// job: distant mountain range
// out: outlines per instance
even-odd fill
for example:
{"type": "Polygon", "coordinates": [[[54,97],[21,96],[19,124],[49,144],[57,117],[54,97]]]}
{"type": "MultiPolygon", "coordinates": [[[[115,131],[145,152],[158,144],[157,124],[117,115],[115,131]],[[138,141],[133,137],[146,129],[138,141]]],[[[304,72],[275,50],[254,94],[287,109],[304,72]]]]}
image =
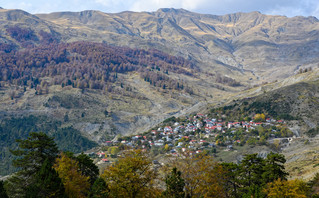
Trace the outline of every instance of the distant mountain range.
{"type": "MultiPolygon", "coordinates": [[[[82,40],[99,42],[136,48],[155,48],[174,55],[197,61],[203,70],[226,73],[232,71],[234,76],[239,75],[235,72],[253,73],[260,81],[268,81],[284,78],[292,74],[302,66],[316,66],[319,59],[317,55],[319,48],[319,21],[314,17],[297,17],[289,18],[282,16],[276,16],[264,15],[258,12],[229,14],[221,16],[194,13],[183,9],[160,9],[155,12],[123,12],[114,14],[104,13],[99,11],[65,12],[32,15],[20,10],[7,10],[3,9],[0,13],[1,29],[5,30],[8,26],[17,25],[30,28],[36,32],[41,30],[54,34],[62,41],[69,42],[82,40]]],[[[6,31],[2,31],[1,42],[16,42],[11,38],[7,36],[6,31]]]]}

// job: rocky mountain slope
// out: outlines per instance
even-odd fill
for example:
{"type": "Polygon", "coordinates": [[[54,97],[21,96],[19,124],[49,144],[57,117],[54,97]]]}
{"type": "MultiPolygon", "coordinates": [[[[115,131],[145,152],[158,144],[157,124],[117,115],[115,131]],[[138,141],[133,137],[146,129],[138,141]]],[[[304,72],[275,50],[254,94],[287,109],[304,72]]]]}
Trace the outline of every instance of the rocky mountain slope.
{"type": "Polygon", "coordinates": [[[316,55],[318,51],[319,25],[318,20],[313,17],[297,17],[289,18],[282,16],[276,16],[264,15],[258,12],[246,13],[238,13],[221,16],[194,13],[181,9],[160,9],[155,12],[140,12],[105,13],[98,11],[66,12],[32,15],[20,10],[9,10],[1,9],[0,15],[2,34],[2,41],[9,42],[14,42],[4,31],[8,26],[17,25],[31,28],[37,32],[41,30],[52,33],[62,41],[70,42],[80,40],[93,41],[137,48],[156,48],[171,54],[181,56],[188,59],[197,61],[203,70],[214,73],[221,73],[238,77],[239,71],[245,74],[240,80],[250,83],[255,84],[257,79],[268,82],[280,78],[285,78],[303,66],[313,65],[317,66],[318,59],[316,55]],[[245,76],[252,73],[254,76],[245,76]],[[254,82],[248,81],[253,78],[254,82]]]}
{"type": "Polygon", "coordinates": [[[317,54],[319,49],[319,21],[313,17],[299,17],[269,16],[257,12],[247,13],[238,13],[221,16],[194,13],[181,9],[160,9],[155,12],[139,12],[104,13],[99,11],[65,12],[32,15],[21,10],[12,10],[0,9],[0,47],[1,55],[0,70],[0,118],[4,126],[13,118],[21,118],[32,115],[37,116],[46,116],[50,120],[47,124],[58,122],[58,128],[66,128],[70,127],[90,140],[101,142],[112,139],[117,134],[127,134],[145,131],[169,117],[188,114],[205,108],[207,104],[222,105],[230,101],[266,94],[259,99],[265,103],[275,101],[273,108],[287,107],[287,113],[304,120],[303,127],[294,130],[308,130],[316,126],[317,113],[311,114],[312,109],[317,107],[317,79],[319,58],[317,54]],[[115,49],[119,46],[125,47],[107,53],[112,58],[103,63],[103,53],[88,54],[82,50],[58,46],[72,46],[82,42],[87,46],[94,46],[103,48],[90,48],[92,52],[108,49],[115,49]],[[312,73],[294,75],[301,69],[313,67],[312,73]],[[137,56],[142,56],[146,62],[130,58],[133,53],[137,56]],[[49,49],[57,51],[51,57],[49,49]],[[180,65],[175,71],[173,65],[180,65]],[[277,92],[269,92],[282,87],[277,92]],[[310,81],[303,84],[297,82],[310,81]],[[167,87],[168,80],[172,83],[167,87]],[[150,79],[157,79],[160,83],[150,79]],[[286,89],[282,88],[291,85],[286,89]]]}
{"type": "Polygon", "coordinates": [[[134,47],[153,47],[192,59],[197,60],[208,71],[214,70],[214,72],[221,70],[225,72],[225,68],[235,70],[252,72],[262,80],[267,81],[278,78],[283,78],[290,75],[301,66],[318,63],[318,59],[316,55],[318,51],[319,25],[318,20],[313,17],[297,17],[289,18],[282,16],[268,16],[257,12],[247,13],[238,13],[221,16],[194,13],[181,9],[161,9],[155,12],[144,12],[140,13],[130,12],[125,12],[114,14],[109,14],[96,11],[87,11],[76,13],[68,12],[36,15],[40,18],[61,26],[68,27],[65,29],[74,31],[73,37],[66,40],[81,39],[87,39],[122,45],[128,45],[134,47]]]}

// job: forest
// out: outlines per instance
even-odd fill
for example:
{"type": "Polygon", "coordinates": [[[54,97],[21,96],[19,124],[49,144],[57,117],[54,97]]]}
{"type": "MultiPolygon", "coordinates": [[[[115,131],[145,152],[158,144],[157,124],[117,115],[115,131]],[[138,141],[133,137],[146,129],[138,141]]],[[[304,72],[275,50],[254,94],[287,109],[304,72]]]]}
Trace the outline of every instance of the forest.
{"type": "Polygon", "coordinates": [[[7,175],[13,173],[19,169],[11,165],[11,161],[16,158],[10,151],[10,150],[18,148],[18,144],[14,139],[23,139],[27,138],[29,133],[32,132],[46,131],[46,133],[52,135],[57,144],[59,149],[66,151],[66,150],[77,153],[90,149],[98,145],[96,143],[82,136],[80,132],[72,127],[65,128],[61,127],[62,123],[58,121],[51,119],[46,116],[31,116],[33,115],[19,118],[5,118],[0,121],[0,147],[2,148],[0,151],[0,175],[7,175]]]}
{"type": "Polygon", "coordinates": [[[7,43],[0,43],[0,81],[3,85],[6,82],[15,85],[37,89],[37,94],[46,93],[47,86],[56,85],[66,86],[71,85],[74,87],[82,89],[88,88],[112,91],[109,87],[115,82],[120,80],[118,74],[126,74],[131,72],[135,72],[139,73],[141,77],[152,85],[164,89],[186,90],[191,91],[182,80],[173,79],[168,75],[171,73],[183,74],[189,76],[193,76],[198,69],[194,63],[183,58],[169,55],[163,52],[153,49],[146,50],[123,47],[112,46],[104,43],[99,43],[80,41],[82,42],[65,43],[61,42],[56,35],[47,32],[41,31],[37,34],[30,29],[22,28],[18,26],[7,27],[7,33],[19,44],[7,43]]]}
{"type": "Polygon", "coordinates": [[[169,160],[167,164],[159,166],[153,163],[148,153],[141,150],[128,149],[122,151],[122,154],[115,163],[109,165],[103,170],[99,170],[87,154],[76,155],[68,151],[61,152],[52,138],[43,133],[31,133],[26,139],[17,139],[18,149],[9,151],[19,158],[13,159],[13,165],[20,170],[6,180],[0,182],[0,197],[128,197],[132,198],[141,197],[229,197],[318,197],[319,174],[309,182],[297,179],[288,179],[290,174],[285,171],[284,165],[287,159],[281,154],[269,153],[265,159],[255,154],[245,155],[240,163],[226,163],[216,162],[211,156],[204,153],[193,155],[189,155],[169,160]]]}

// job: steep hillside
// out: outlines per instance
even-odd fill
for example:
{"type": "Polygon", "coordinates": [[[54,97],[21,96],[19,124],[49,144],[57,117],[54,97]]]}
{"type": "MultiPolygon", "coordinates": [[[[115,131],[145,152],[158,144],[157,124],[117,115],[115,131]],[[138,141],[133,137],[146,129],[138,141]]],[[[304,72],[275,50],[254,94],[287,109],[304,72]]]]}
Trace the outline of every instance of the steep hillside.
{"type": "Polygon", "coordinates": [[[318,127],[318,122],[319,114],[317,113],[319,109],[319,80],[309,81],[300,82],[284,87],[279,88],[272,91],[266,92],[260,91],[260,95],[250,98],[248,94],[246,98],[238,100],[234,100],[227,106],[213,110],[213,112],[218,111],[222,111],[223,114],[229,115],[230,119],[235,118],[243,118],[248,117],[252,118],[253,115],[257,113],[263,113],[267,116],[273,117],[277,119],[282,119],[286,120],[296,136],[303,136],[309,130],[318,127]]]}
{"type": "Polygon", "coordinates": [[[317,19],[313,17],[297,17],[289,18],[282,16],[276,16],[264,15],[258,12],[246,13],[238,13],[221,16],[194,13],[181,9],[160,9],[155,12],[125,12],[113,14],[98,11],[66,12],[32,15],[20,10],[8,10],[2,9],[0,13],[0,27],[2,31],[1,38],[2,43],[16,43],[16,41],[6,30],[12,26],[17,26],[32,29],[37,37],[32,42],[41,41],[40,31],[53,35],[58,41],[69,42],[80,41],[84,40],[145,49],[155,48],[164,52],[197,61],[202,70],[214,74],[226,74],[248,84],[257,84],[263,82],[270,82],[277,79],[282,79],[291,75],[301,67],[309,66],[316,67],[318,62],[317,54],[318,50],[319,24],[317,19]]]}
{"type": "Polygon", "coordinates": [[[90,39],[123,45],[153,47],[199,61],[205,69],[226,72],[225,67],[233,70],[237,68],[241,71],[251,71],[263,81],[270,81],[277,78],[283,78],[293,74],[297,67],[310,64],[314,64],[318,62],[317,54],[318,50],[319,24],[317,19],[313,17],[299,17],[289,18],[281,16],[268,16],[257,12],[247,13],[238,13],[221,16],[194,13],[181,9],[161,9],[153,13],[144,12],[140,13],[130,12],[124,12],[116,14],[109,14],[96,11],[86,11],[78,13],[57,13],[36,15],[41,18],[56,24],[65,26],[77,32],[85,33],[85,35],[76,34],[72,39],[90,39]]]}

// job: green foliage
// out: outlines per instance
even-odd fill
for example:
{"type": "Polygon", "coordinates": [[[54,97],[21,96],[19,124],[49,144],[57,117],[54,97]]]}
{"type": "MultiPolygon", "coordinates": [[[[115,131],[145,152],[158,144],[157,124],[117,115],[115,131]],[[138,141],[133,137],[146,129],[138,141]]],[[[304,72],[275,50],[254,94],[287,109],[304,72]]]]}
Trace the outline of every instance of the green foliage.
{"type": "Polygon", "coordinates": [[[61,128],[56,131],[53,135],[53,136],[59,147],[60,148],[64,151],[70,151],[75,153],[87,150],[96,146],[98,145],[94,142],[89,140],[81,135],[80,131],[77,130],[72,127],[69,127],[65,128],[61,128]]]}
{"type": "Polygon", "coordinates": [[[319,134],[319,127],[315,127],[317,128],[313,128],[306,132],[306,135],[311,138],[312,138],[319,134]]]}
{"type": "Polygon", "coordinates": [[[286,160],[283,154],[273,153],[272,152],[268,154],[266,159],[265,160],[264,172],[263,172],[262,176],[264,181],[262,182],[267,183],[268,183],[276,180],[280,178],[282,180],[286,180],[288,175],[288,174],[285,170],[284,164],[286,161],[286,160]]]}
{"type": "Polygon", "coordinates": [[[50,160],[45,160],[41,168],[36,174],[32,185],[29,186],[26,192],[26,197],[41,197],[60,198],[66,197],[65,192],[64,186],[56,171],[53,169],[52,164],[48,161],[50,160]]]}
{"type": "Polygon", "coordinates": [[[261,158],[256,154],[246,155],[240,164],[228,163],[224,163],[222,164],[226,172],[226,183],[225,187],[229,197],[264,197],[264,193],[262,189],[268,184],[266,183],[272,182],[278,179],[286,180],[288,173],[285,172],[284,164],[286,161],[282,154],[269,153],[266,159],[261,158]]]}
{"type": "Polygon", "coordinates": [[[79,168],[83,175],[90,177],[89,181],[92,185],[98,177],[99,175],[99,171],[98,167],[94,164],[92,159],[87,155],[82,153],[76,157],[76,159],[78,162],[79,168]]]}
{"type": "Polygon", "coordinates": [[[308,186],[310,190],[310,195],[313,197],[319,197],[319,173],[316,173],[315,177],[308,182],[308,186]]]}
{"type": "Polygon", "coordinates": [[[3,185],[4,182],[0,180],[0,197],[3,198],[8,198],[8,196],[4,187],[4,183],[3,185]]]}
{"type": "Polygon", "coordinates": [[[120,150],[118,146],[112,146],[114,147],[109,147],[108,152],[110,154],[114,156],[118,154],[120,150]]]}
{"type": "Polygon", "coordinates": [[[181,176],[181,172],[176,169],[178,168],[174,167],[171,172],[169,176],[168,174],[165,179],[166,187],[166,191],[163,193],[165,197],[174,198],[183,198],[185,195],[184,188],[185,184],[184,180],[181,176]]]}
{"type": "Polygon", "coordinates": [[[0,161],[3,163],[0,163],[0,175],[4,175],[12,173],[18,170],[17,168],[11,165],[11,161],[17,158],[10,153],[10,149],[18,149],[18,144],[14,139],[23,139],[27,138],[30,132],[38,132],[43,131],[47,134],[49,134],[54,137],[57,144],[60,149],[65,150],[69,150],[78,153],[92,148],[98,145],[94,142],[93,142],[82,136],[80,132],[72,127],[59,129],[61,126],[61,122],[51,119],[45,116],[31,116],[16,118],[4,119],[0,121],[0,149],[0,161]]]}
{"type": "Polygon", "coordinates": [[[245,155],[245,156],[241,163],[241,172],[242,178],[241,182],[244,187],[243,188],[244,191],[248,191],[250,187],[254,186],[255,185],[259,186],[263,183],[261,179],[262,177],[263,172],[264,160],[261,158],[256,155],[258,154],[251,154],[249,155],[245,155]]]}
{"type": "Polygon", "coordinates": [[[16,140],[19,144],[19,149],[15,150],[11,150],[12,154],[20,158],[13,160],[13,165],[21,169],[21,173],[26,176],[32,175],[38,171],[46,159],[49,163],[53,164],[58,152],[58,148],[56,144],[52,138],[47,136],[44,132],[35,133],[37,132],[31,132],[26,140],[16,140]]]}
{"type": "Polygon", "coordinates": [[[241,167],[238,165],[234,163],[222,163],[224,170],[226,170],[225,176],[226,180],[226,182],[225,189],[228,196],[229,197],[238,197],[239,192],[240,188],[240,178],[239,176],[241,171],[241,167]]]}
{"type": "Polygon", "coordinates": [[[12,154],[18,157],[17,159],[13,160],[13,165],[21,170],[17,172],[17,173],[10,177],[6,186],[7,191],[10,196],[16,197],[20,197],[27,193],[32,192],[33,190],[32,186],[36,186],[37,181],[37,177],[42,176],[39,172],[43,167],[42,166],[46,160],[48,164],[53,164],[57,155],[58,151],[57,146],[53,140],[54,139],[47,136],[47,135],[41,132],[39,133],[32,132],[27,139],[23,140],[16,140],[19,144],[19,148],[16,150],[11,150],[12,154]]]}
{"type": "Polygon", "coordinates": [[[176,121],[176,117],[173,116],[173,117],[168,118],[163,121],[163,123],[177,122],[176,121]]]}
{"type": "Polygon", "coordinates": [[[301,118],[295,117],[287,113],[283,113],[279,115],[278,118],[278,119],[291,120],[298,120],[301,118]]]}
{"type": "Polygon", "coordinates": [[[109,194],[110,193],[107,185],[105,181],[105,180],[99,177],[100,178],[97,178],[92,186],[88,197],[91,198],[108,198],[110,197],[109,194]]]}

